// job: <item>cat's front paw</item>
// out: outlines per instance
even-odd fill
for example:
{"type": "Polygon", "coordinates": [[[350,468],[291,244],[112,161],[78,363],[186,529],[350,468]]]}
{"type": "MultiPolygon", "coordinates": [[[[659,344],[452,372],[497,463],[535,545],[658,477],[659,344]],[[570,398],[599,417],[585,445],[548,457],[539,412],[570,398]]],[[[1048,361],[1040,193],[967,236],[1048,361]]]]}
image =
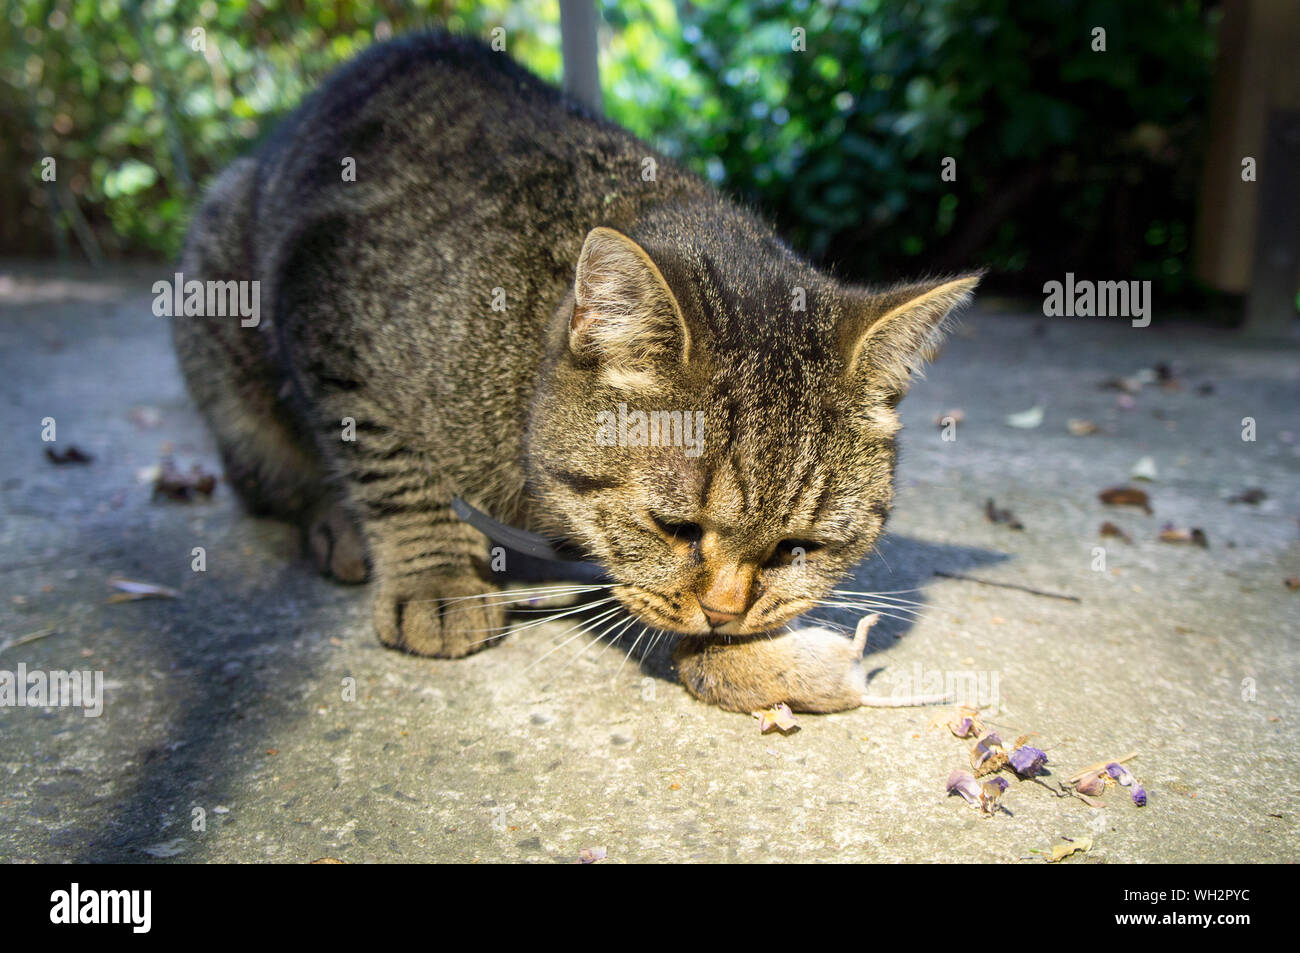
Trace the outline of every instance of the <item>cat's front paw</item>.
{"type": "Polygon", "coordinates": [[[366,581],[369,575],[366,547],[359,527],[340,502],[319,509],[306,529],[307,546],[313,561],[321,575],[346,583],[360,583],[366,581]]]}
{"type": "Polygon", "coordinates": [[[420,655],[447,658],[463,657],[495,644],[505,635],[506,611],[499,594],[500,590],[477,579],[433,578],[408,587],[381,586],[374,605],[375,625],[381,642],[387,646],[420,655]]]}

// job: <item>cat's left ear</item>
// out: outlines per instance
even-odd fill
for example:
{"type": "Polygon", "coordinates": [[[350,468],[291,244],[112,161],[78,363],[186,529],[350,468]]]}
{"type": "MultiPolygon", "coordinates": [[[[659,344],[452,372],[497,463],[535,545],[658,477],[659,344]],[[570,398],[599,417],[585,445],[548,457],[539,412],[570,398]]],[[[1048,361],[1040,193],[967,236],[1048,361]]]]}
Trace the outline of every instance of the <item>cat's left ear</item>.
{"type": "Polygon", "coordinates": [[[579,257],[574,284],[575,305],[570,324],[570,348],[577,355],[591,355],[609,363],[636,366],[667,359],[685,363],[689,358],[691,339],[680,306],[658,267],[641,246],[618,230],[598,226],[588,233],[579,257]]]}
{"type": "Polygon", "coordinates": [[[942,337],[945,323],[954,311],[969,302],[984,272],[975,274],[896,286],[882,291],[861,291],[852,298],[849,313],[841,326],[841,344],[850,377],[868,375],[872,384],[894,397],[906,393],[912,375],[933,353],[942,337]]]}

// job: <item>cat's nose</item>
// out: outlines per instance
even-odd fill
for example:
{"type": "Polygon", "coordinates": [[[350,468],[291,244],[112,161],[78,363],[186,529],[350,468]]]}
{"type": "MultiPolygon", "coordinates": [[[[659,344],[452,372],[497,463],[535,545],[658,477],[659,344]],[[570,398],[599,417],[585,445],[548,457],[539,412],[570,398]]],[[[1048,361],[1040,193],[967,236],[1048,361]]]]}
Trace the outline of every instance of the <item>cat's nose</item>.
{"type": "Polygon", "coordinates": [[[717,609],[708,606],[701,602],[700,606],[711,627],[717,627],[740,618],[744,612],[735,612],[717,609]]]}

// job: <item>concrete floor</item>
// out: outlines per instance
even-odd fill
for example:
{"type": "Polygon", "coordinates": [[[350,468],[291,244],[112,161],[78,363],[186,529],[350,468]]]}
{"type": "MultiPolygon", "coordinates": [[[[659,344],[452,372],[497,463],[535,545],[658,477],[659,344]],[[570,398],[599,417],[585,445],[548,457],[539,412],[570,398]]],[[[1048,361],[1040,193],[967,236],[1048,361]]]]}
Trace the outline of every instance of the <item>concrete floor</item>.
{"type": "Polygon", "coordinates": [[[105,673],[105,712],[95,719],[71,709],[0,708],[0,861],[575,861],[583,848],[605,847],[608,861],[1037,861],[1061,836],[1094,838],[1091,852],[1064,862],[1293,861],[1297,858],[1300,745],[1300,594],[1283,583],[1300,572],[1300,364],[1296,347],[1251,347],[1222,332],[1128,322],[1005,314],[985,300],[906,401],[899,497],[887,541],[848,589],[908,590],[925,608],[915,624],[890,619],[874,634],[868,663],[879,687],[963,672],[997,676],[998,706],[985,715],[1008,738],[1031,733],[1059,780],[1092,761],[1137,751],[1131,767],[1151,796],[1144,810],[1113,789],[1098,810],[1029,782],[1012,783],[1001,815],[986,819],[943,789],[950,770],[968,765],[965,744],[931,725],[934,710],[867,710],[801,719],[797,733],[760,735],[756,720],[705,707],[667,679],[664,654],[623,666],[622,651],[560,644],[563,624],[533,628],[467,661],[418,660],[381,649],[370,626],[367,589],[337,587],[312,573],[292,528],[244,516],[224,486],[209,503],[154,502],[141,474],[170,442],[180,463],[218,464],[176,372],[164,321],[151,315],[148,288],[167,268],[57,278],[47,266],[0,265],[0,420],[10,441],[0,459],[0,647],[0,669],[93,669],[105,673]],[[1142,456],[1156,462],[1152,514],[1101,505],[1097,491],[1124,482],[1142,456]],[[1182,390],[1145,386],[1126,410],[1100,382],[1165,361],[1175,364],[1182,390]],[[177,588],[180,598],[106,605],[113,573],[177,588]],[[59,448],[74,444],[96,457],[89,466],[49,464],[40,435],[43,417],[56,418],[59,448]],[[939,570],[1076,595],[1079,603],[933,575],[939,570]],[[1163,523],[1204,529],[1209,548],[1157,541],[1163,523]],[[954,441],[943,441],[933,418],[955,407],[966,413],[954,441]],[[984,519],[989,496],[1024,522],[1020,532],[984,519]],[[1016,430],[1003,419],[1038,404],[1046,409],[1041,427],[1016,430]],[[1125,528],[1133,544],[1097,536],[1104,519],[1125,528]],[[1071,436],[1068,418],[1095,420],[1100,434],[1071,436]],[[1268,491],[1256,506],[1227,500],[1248,486],[1268,491]],[[191,571],[193,547],[206,548],[207,572],[191,571]],[[1242,418],[1255,418],[1258,439],[1242,441],[1242,418]],[[1105,546],[1105,571],[1094,571],[1095,546],[1105,546]],[[344,679],[356,679],[356,700],[343,700],[344,679]]]}

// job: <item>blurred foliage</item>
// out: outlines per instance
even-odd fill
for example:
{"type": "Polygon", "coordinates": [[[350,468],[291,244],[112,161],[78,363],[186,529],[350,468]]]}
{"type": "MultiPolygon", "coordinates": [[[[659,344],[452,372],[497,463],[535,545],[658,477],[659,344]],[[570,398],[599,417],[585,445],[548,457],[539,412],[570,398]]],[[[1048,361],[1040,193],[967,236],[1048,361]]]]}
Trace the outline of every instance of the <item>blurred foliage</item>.
{"type": "MultiPolygon", "coordinates": [[[[598,0],[604,21],[600,69],[610,116],[774,218],[794,244],[855,277],[891,276],[987,265],[1027,286],[1061,273],[1154,279],[1168,294],[1188,289],[1191,222],[1206,125],[1216,12],[1213,0],[910,0],[691,2],[669,0],[598,0]],[[1107,52],[1091,50],[1093,28],[1106,29],[1107,52]],[[955,160],[955,182],[939,175],[945,156],[955,160]],[[806,50],[791,51],[796,28],[804,30],[806,50]]],[[[197,188],[234,156],[246,151],[332,67],[378,38],[433,24],[486,37],[496,25],[506,28],[510,52],[547,79],[560,79],[558,0],[416,0],[412,2],[319,0],[10,0],[0,31],[0,118],[5,166],[31,171],[0,190],[0,249],[30,251],[79,238],[112,254],[176,253],[197,188]],[[58,183],[40,181],[42,156],[58,158],[58,183]]]]}

